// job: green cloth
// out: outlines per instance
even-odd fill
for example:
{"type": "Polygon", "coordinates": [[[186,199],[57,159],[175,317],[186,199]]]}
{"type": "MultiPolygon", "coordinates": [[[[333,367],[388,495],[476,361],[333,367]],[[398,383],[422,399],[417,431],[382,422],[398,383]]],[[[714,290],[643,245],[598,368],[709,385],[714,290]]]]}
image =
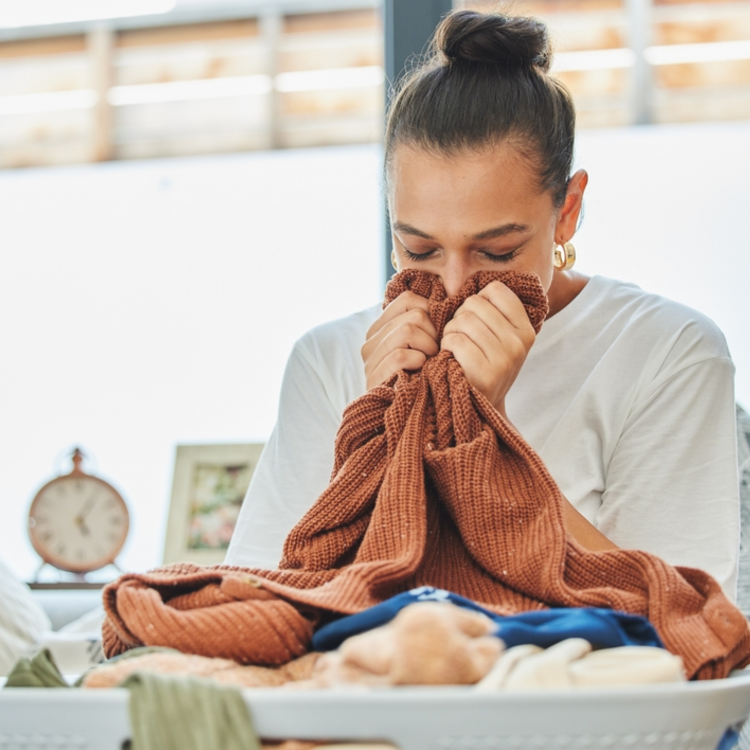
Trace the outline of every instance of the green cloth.
{"type": "MultiPolygon", "coordinates": [[[[217,685],[209,681],[196,678],[173,677],[144,672],[132,675],[120,686],[130,690],[129,708],[132,736],[129,746],[132,750],[206,750],[210,748],[225,750],[262,750],[246,705],[238,688],[217,685]]],[[[49,651],[45,649],[36,654],[32,659],[21,659],[7,678],[5,687],[70,688],[63,678],[49,651]]],[[[162,649],[146,647],[123,654],[120,658],[130,658],[162,649]]]]}
{"type": "MultiPolygon", "coordinates": [[[[5,687],[10,688],[32,687],[37,688],[50,688],[71,687],[64,679],[57,666],[51,653],[48,649],[42,649],[32,658],[21,658],[17,663],[7,678],[5,687]]],[[[167,648],[146,646],[130,650],[110,660],[109,663],[119,660],[133,658],[149,653],[162,652],[173,652],[177,653],[175,649],[167,648]]],[[[82,675],[75,684],[76,688],[81,685],[85,675],[82,675]]]]}
{"type": "Polygon", "coordinates": [[[63,678],[51,654],[46,648],[38,652],[32,659],[24,658],[19,660],[7,678],[5,688],[25,687],[42,688],[66,688],[70,687],[63,678]]]}
{"type": "Polygon", "coordinates": [[[194,678],[179,678],[140,672],[128,678],[121,686],[130,689],[130,716],[132,735],[131,750],[206,750],[210,748],[225,750],[260,750],[260,744],[251,721],[246,705],[239,690],[231,687],[219,686],[206,680],[194,678]]]}

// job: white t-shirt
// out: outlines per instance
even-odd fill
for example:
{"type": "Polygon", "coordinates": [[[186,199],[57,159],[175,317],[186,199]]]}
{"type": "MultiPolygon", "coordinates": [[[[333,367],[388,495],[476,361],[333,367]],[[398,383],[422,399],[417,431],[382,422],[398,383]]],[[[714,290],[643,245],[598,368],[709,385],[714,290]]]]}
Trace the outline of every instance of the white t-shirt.
{"type": "MultiPolygon", "coordinates": [[[[544,461],[566,498],[615,545],[654,552],[671,564],[701,568],[714,576],[731,598],[735,598],[740,535],[733,368],[723,334],[707,317],[685,306],[641,290],[637,286],[595,276],[568,306],[545,322],[505,403],[510,420],[544,461]]],[[[379,305],[311,330],[295,344],[282,383],[278,421],[256,470],[225,560],[229,564],[266,568],[277,567],[287,535],[327,486],[332,468],[334,439],[346,405],[367,390],[360,350],[368,328],[382,312],[379,305]]]]}

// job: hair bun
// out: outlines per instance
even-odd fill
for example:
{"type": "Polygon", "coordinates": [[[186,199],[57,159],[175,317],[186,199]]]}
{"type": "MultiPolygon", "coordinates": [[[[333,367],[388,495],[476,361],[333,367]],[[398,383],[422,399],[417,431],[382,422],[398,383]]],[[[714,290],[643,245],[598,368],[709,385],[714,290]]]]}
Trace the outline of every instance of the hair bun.
{"type": "Polygon", "coordinates": [[[549,37],[544,24],[532,18],[480,13],[468,10],[452,12],[439,25],[435,35],[435,47],[452,63],[464,62],[499,65],[508,68],[527,68],[536,66],[545,71],[549,70],[552,55],[549,37]]]}

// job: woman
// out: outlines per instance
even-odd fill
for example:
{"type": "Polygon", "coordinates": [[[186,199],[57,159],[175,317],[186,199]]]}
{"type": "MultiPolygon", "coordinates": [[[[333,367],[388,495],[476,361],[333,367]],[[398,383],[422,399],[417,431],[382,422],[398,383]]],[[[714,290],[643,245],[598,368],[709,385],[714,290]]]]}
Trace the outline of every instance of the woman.
{"type": "MultiPolygon", "coordinates": [[[[498,281],[464,302],[438,343],[423,299],[407,291],[383,310],[375,307],[311,331],[295,345],[283,382],[278,421],[249,490],[226,560],[228,564],[276,568],[285,536],[328,484],[333,458],[333,442],[345,405],[401,369],[417,370],[441,349],[451,351],[470,381],[539,453],[567,499],[566,524],[578,541],[589,549],[636,548],[653,552],[673,564],[705,569],[734,597],[739,540],[739,514],[734,417],[733,368],[721,331],[699,313],[621,282],[571,272],[574,249],[570,243],[577,226],[589,176],[582,170],[571,175],[575,120],[572,99],[563,85],[548,75],[552,55],[545,26],[535,20],[463,11],[451,14],[437,28],[433,58],[405,79],[390,109],[385,140],[385,172],[396,269],[417,268],[438,275],[449,294],[455,294],[467,278],[479,270],[508,270],[537,273],[548,295],[551,311],[536,338],[519,299],[498,281]]],[[[623,206],[623,220],[636,220],[623,206]]]]}

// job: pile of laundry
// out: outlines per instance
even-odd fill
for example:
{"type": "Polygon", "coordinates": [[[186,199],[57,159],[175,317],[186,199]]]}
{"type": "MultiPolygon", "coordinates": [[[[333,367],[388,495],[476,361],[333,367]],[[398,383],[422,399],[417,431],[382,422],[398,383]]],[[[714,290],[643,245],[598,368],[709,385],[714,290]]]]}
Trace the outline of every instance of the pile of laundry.
{"type": "Polygon", "coordinates": [[[313,639],[313,651],[276,668],[246,665],[227,659],[187,654],[171,649],[137,649],[89,671],[82,679],[83,687],[115,687],[139,672],[199,677],[221,684],[243,687],[285,686],[297,689],[324,688],[350,684],[372,686],[423,685],[473,685],[478,690],[518,690],[675,682],[686,680],[682,659],[665,650],[654,628],[642,617],[600,609],[559,609],[534,611],[507,617],[497,615],[460,596],[432,587],[419,587],[357,614],[337,619],[319,629],[313,639]]]}
{"type": "MultiPolygon", "coordinates": [[[[82,688],[124,687],[130,691],[131,750],[204,750],[208,747],[242,750],[396,750],[387,743],[350,743],[345,745],[299,739],[269,741],[259,737],[239,688],[272,686],[282,690],[316,690],[354,685],[361,689],[419,685],[462,685],[476,692],[563,689],[685,681],[682,659],[664,650],[653,627],[641,617],[599,609],[566,609],[536,611],[508,617],[497,616],[469,600],[443,590],[422,586],[355,615],[336,619],[316,631],[312,652],[277,667],[264,667],[155,647],[140,647],[89,670],[75,685],[82,688]]],[[[70,688],[45,649],[34,658],[21,660],[8,678],[7,688],[29,687],[70,688]]]]}

